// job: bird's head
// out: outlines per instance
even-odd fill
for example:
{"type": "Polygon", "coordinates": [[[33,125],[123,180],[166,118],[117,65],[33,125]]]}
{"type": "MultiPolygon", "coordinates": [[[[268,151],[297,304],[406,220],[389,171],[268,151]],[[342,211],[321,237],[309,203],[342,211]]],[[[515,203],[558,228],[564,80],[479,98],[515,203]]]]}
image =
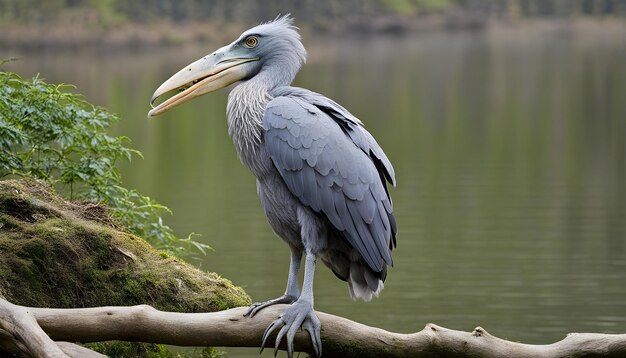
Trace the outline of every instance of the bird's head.
{"type": "Polygon", "coordinates": [[[293,24],[293,20],[288,14],[277,18],[273,21],[259,25],[246,31],[230,44],[221,48],[186,66],[163,83],[155,92],[151,100],[151,106],[157,98],[170,91],[178,91],[178,93],[156,106],[148,113],[148,117],[157,116],[181,104],[201,95],[218,90],[238,81],[250,79],[258,75],[263,75],[263,83],[270,88],[283,85],[289,85],[306,59],[306,51],[303,46],[296,28],[293,24]]]}

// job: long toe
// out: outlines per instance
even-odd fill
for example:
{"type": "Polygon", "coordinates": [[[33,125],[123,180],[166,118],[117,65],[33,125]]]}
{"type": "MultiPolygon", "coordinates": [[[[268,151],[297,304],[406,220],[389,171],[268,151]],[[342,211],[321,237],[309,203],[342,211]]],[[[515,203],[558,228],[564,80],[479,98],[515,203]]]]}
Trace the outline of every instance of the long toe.
{"type": "Polygon", "coordinates": [[[263,342],[265,342],[271,333],[278,327],[282,326],[276,337],[275,344],[275,354],[282,340],[285,337],[287,348],[288,357],[291,358],[294,350],[293,341],[298,330],[301,328],[307,331],[310,335],[315,356],[319,357],[321,355],[320,322],[314,311],[311,303],[304,301],[296,301],[283,312],[280,317],[269,326],[264,335],[263,342]]]}
{"type": "MultiPolygon", "coordinates": [[[[279,327],[284,325],[284,323],[281,318],[278,318],[278,319],[272,322],[266,329],[263,335],[262,340],[260,351],[260,353],[262,353],[266,345],[267,340],[274,330],[279,327]]],[[[276,352],[275,350],[275,354],[276,356],[276,352]]]]}
{"type": "Polygon", "coordinates": [[[308,332],[312,342],[312,346],[314,351],[314,355],[317,357],[321,357],[322,353],[321,332],[321,325],[319,320],[316,315],[313,315],[313,319],[303,322],[302,327],[304,330],[308,332]]]}
{"type": "Polygon", "coordinates": [[[252,317],[261,310],[272,305],[279,304],[291,304],[297,299],[291,296],[283,295],[283,296],[270,300],[263,302],[257,302],[251,305],[248,309],[243,315],[247,317],[252,317]]]}

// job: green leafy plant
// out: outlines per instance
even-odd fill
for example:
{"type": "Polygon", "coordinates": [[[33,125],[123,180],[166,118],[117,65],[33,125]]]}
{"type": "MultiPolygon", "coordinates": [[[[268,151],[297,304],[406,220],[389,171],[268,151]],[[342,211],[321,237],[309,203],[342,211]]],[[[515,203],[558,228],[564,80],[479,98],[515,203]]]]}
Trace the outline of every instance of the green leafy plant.
{"type": "Polygon", "coordinates": [[[137,151],[125,146],[129,139],[122,136],[108,136],[105,131],[119,118],[103,108],[91,105],[75,93],[69,92],[74,87],[67,85],[58,85],[46,83],[37,76],[31,80],[25,80],[12,72],[0,72],[0,177],[15,176],[40,179],[55,185],[60,192],[72,198],[107,204],[113,217],[131,232],[144,238],[157,248],[181,256],[187,255],[191,252],[204,254],[211,247],[193,240],[193,233],[186,238],[178,238],[170,227],[163,223],[162,214],[171,210],[152,199],[122,185],[122,179],[116,165],[119,159],[130,161],[134,155],[142,155],[137,151]]]}

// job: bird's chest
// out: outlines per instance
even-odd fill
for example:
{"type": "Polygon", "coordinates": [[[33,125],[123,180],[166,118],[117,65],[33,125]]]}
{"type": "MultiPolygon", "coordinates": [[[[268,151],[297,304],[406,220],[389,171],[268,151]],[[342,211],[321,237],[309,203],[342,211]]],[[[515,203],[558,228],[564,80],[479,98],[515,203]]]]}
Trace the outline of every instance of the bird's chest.
{"type": "Polygon", "coordinates": [[[229,95],[227,108],[228,130],[240,160],[247,166],[258,179],[267,176],[268,172],[272,167],[271,161],[268,156],[264,153],[263,146],[263,132],[262,121],[264,112],[267,104],[271,99],[270,95],[264,90],[257,88],[244,83],[234,88],[229,95]]]}
{"type": "Polygon", "coordinates": [[[296,200],[288,189],[264,148],[264,130],[262,124],[263,117],[267,104],[271,100],[271,96],[265,91],[247,83],[243,83],[234,88],[230,94],[227,107],[228,129],[238,155],[240,159],[251,171],[257,179],[257,191],[268,220],[273,229],[282,239],[295,246],[302,246],[299,234],[299,226],[297,218],[297,204],[296,200]]]}

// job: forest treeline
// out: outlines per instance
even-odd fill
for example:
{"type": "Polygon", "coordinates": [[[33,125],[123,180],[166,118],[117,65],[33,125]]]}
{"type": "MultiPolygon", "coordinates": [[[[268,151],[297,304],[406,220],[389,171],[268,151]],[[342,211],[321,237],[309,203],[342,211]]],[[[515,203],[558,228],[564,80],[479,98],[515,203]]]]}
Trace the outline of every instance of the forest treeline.
{"type": "Polygon", "coordinates": [[[312,23],[333,21],[348,18],[366,19],[377,16],[396,15],[415,15],[456,12],[482,18],[567,17],[578,16],[626,16],[626,0],[289,0],[270,0],[260,1],[238,0],[38,0],[0,0],[0,22],[24,22],[43,23],[76,18],[76,14],[90,14],[87,18],[105,25],[128,22],[146,23],[166,19],[173,22],[185,22],[213,20],[228,21],[259,21],[274,17],[279,13],[292,13],[302,22],[312,23]]]}

